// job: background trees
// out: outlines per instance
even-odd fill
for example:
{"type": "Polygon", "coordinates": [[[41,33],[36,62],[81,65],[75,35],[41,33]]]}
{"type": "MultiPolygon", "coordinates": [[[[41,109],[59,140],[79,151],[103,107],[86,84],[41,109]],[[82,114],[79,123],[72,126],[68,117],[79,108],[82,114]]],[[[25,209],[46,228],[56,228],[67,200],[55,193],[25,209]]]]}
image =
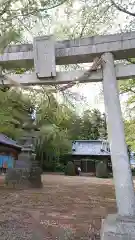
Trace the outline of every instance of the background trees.
{"type": "Polygon", "coordinates": [[[55,97],[52,93],[48,94],[42,99],[38,100],[37,107],[37,115],[36,124],[39,130],[38,133],[36,149],[37,153],[37,159],[40,159],[41,164],[45,166],[46,169],[55,169],[60,158],[64,155],[71,152],[72,141],[78,139],[97,139],[102,138],[107,136],[106,128],[106,124],[104,115],[101,115],[100,111],[95,109],[91,110],[89,109],[83,113],[79,116],[75,108],[71,105],[65,105],[64,103],[60,103],[55,97]]]}
{"type": "Polygon", "coordinates": [[[16,89],[12,89],[7,92],[2,92],[4,91],[0,90],[0,132],[6,134],[11,137],[15,139],[16,139],[22,134],[23,130],[23,124],[29,117],[30,119],[29,112],[29,108],[31,105],[31,103],[28,95],[19,91],[14,90],[16,89]]]}
{"type": "Polygon", "coordinates": [[[28,134],[32,130],[37,139],[36,144],[36,149],[37,159],[40,160],[41,165],[45,165],[48,170],[56,167],[60,157],[70,152],[72,145],[72,140],[79,139],[97,139],[101,138],[106,137],[106,125],[104,116],[101,115],[100,111],[95,109],[93,110],[88,109],[82,113],[79,117],[74,107],[65,105],[59,102],[55,96],[51,93],[47,92],[45,94],[37,93],[36,96],[36,101],[29,92],[19,91],[19,92],[14,89],[10,89],[10,90],[6,92],[0,91],[0,131],[8,136],[17,140],[23,135],[28,134]],[[33,126],[31,122],[28,128],[28,124],[31,118],[30,111],[29,111],[32,105],[36,108],[36,119],[33,124],[33,126]],[[39,131],[35,131],[36,128],[39,131]]]}

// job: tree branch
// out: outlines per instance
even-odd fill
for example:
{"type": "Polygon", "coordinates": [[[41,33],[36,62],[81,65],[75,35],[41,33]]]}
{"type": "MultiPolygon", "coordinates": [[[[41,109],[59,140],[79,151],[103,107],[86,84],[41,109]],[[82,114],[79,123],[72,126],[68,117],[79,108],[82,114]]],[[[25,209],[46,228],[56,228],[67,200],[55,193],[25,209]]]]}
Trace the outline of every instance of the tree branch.
{"type": "Polygon", "coordinates": [[[127,87],[126,89],[120,91],[120,94],[124,94],[125,93],[130,92],[134,94],[135,94],[135,89],[134,91],[131,87],[127,87]]]}
{"type": "MultiPolygon", "coordinates": [[[[37,12],[42,12],[53,9],[54,8],[61,6],[63,4],[69,0],[63,0],[59,3],[58,3],[55,5],[48,7],[36,9],[31,11],[26,14],[19,14],[19,16],[23,16],[32,15],[37,12]]],[[[21,8],[14,10],[12,10],[12,12],[16,12],[21,11],[21,8]]]]}
{"type": "Polygon", "coordinates": [[[1,16],[5,13],[6,13],[11,3],[11,0],[7,0],[5,3],[5,7],[3,9],[0,13],[0,17],[1,16]]]}
{"type": "Polygon", "coordinates": [[[132,64],[135,64],[135,60],[129,59],[129,58],[126,60],[132,64]]]}
{"type": "Polygon", "coordinates": [[[112,5],[116,8],[118,8],[116,9],[127,14],[135,17],[135,13],[133,13],[122,7],[117,4],[116,4],[114,0],[111,0],[112,5]]]}
{"type": "Polygon", "coordinates": [[[7,7],[9,7],[9,3],[13,2],[11,1],[13,0],[7,0],[5,8],[1,11],[3,12],[0,12],[0,16],[2,16],[5,12],[8,13],[14,13],[14,16],[10,17],[6,19],[7,22],[12,21],[12,20],[17,18],[20,17],[27,17],[31,15],[32,16],[37,13],[40,13],[45,11],[50,10],[54,8],[58,7],[67,2],[69,0],[62,0],[61,2],[49,7],[42,8],[36,9],[33,10],[23,14],[19,13],[22,9],[20,8],[13,10],[8,10],[7,7]],[[16,14],[17,13],[19,14],[16,14]]]}
{"type": "MultiPolygon", "coordinates": [[[[89,16],[88,16],[85,22],[80,34],[80,38],[84,37],[83,36],[84,31],[86,27],[89,20],[89,16]]],[[[112,5],[112,4],[108,6],[107,7],[103,12],[101,16],[97,19],[96,20],[97,23],[106,13],[112,5]]]]}

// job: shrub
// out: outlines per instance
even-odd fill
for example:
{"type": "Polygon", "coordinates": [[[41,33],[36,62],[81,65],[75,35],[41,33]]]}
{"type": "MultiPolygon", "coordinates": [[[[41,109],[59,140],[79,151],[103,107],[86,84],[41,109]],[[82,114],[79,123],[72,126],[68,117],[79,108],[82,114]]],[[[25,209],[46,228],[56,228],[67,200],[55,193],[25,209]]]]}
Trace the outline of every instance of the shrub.
{"type": "Polygon", "coordinates": [[[108,171],[106,163],[102,162],[98,162],[100,163],[97,163],[96,168],[96,177],[101,178],[107,178],[108,176],[108,171]]]}
{"type": "Polygon", "coordinates": [[[55,172],[64,172],[65,170],[65,166],[62,164],[58,163],[55,168],[55,172]]]}
{"type": "Polygon", "coordinates": [[[70,161],[70,163],[69,161],[65,168],[65,175],[71,176],[75,176],[76,175],[75,172],[75,167],[73,163],[73,162],[70,161]]]}
{"type": "Polygon", "coordinates": [[[132,176],[135,176],[135,169],[131,169],[132,173],[132,176]]]}

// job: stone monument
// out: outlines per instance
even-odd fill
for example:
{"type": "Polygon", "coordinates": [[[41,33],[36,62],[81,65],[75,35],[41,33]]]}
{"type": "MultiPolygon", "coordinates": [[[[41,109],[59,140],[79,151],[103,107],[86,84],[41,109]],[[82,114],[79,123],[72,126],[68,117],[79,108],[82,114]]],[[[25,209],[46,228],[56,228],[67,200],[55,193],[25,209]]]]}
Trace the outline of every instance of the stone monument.
{"type": "Polygon", "coordinates": [[[24,123],[24,127],[25,134],[24,136],[20,138],[19,142],[22,146],[22,150],[21,153],[16,161],[14,168],[7,171],[6,179],[6,183],[7,185],[11,185],[14,187],[34,187],[38,188],[42,187],[41,174],[41,169],[38,162],[35,157],[36,157],[34,146],[36,137],[34,136],[36,127],[34,124],[34,119],[31,117],[28,122],[24,123]]]}
{"type": "Polygon", "coordinates": [[[20,154],[18,163],[21,162],[24,164],[23,167],[29,173],[28,178],[30,188],[31,187],[42,187],[41,176],[41,169],[38,162],[35,157],[36,157],[34,146],[35,139],[34,135],[33,137],[34,131],[33,134],[29,135],[31,134],[25,136],[22,138],[24,143],[23,146],[22,153],[20,154]]]}

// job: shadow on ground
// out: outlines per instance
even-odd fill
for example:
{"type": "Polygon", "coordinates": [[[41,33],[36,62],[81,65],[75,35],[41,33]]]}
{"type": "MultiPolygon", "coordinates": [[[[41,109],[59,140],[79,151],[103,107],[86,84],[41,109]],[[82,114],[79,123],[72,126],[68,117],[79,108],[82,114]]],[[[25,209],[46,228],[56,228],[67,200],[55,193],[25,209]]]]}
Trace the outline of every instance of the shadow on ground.
{"type": "Polygon", "coordinates": [[[92,177],[71,177],[55,175],[43,175],[43,189],[36,189],[18,190],[8,189],[4,187],[2,177],[0,179],[0,240],[4,240],[8,239],[13,240],[26,240],[55,239],[64,240],[81,239],[85,240],[92,239],[99,239],[99,232],[101,224],[101,219],[105,217],[108,213],[112,213],[116,211],[114,192],[114,188],[111,179],[99,179],[92,177]]]}

